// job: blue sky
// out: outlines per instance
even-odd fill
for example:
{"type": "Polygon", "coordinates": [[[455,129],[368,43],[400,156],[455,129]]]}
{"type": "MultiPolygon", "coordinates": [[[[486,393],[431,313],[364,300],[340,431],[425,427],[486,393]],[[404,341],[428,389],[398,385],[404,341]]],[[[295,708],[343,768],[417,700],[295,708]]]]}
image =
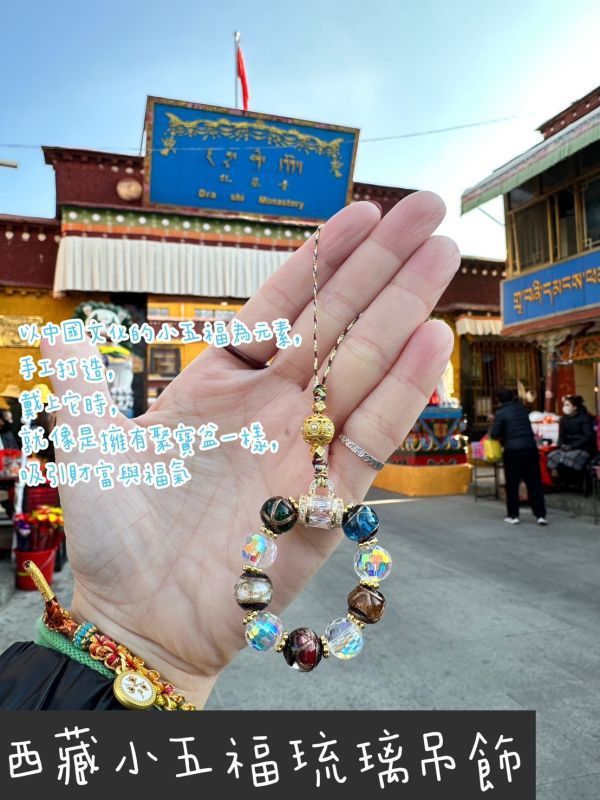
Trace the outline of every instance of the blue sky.
{"type": "MultiPolygon", "coordinates": [[[[438,191],[449,210],[441,231],[455,238],[464,254],[504,258],[504,228],[477,210],[459,218],[460,192],[539,140],[537,125],[600,83],[598,44],[600,32],[600,9],[593,0],[505,0],[501,2],[422,0],[418,3],[405,1],[307,0],[296,5],[269,1],[213,3],[187,0],[100,0],[93,5],[69,0],[15,2],[4,0],[0,30],[0,72],[2,79],[0,122],[0,159],[18,160],[19,170],[0,168],[0,212],[53,217],[55,209],[53,171],[43,161],[40,144],[138,152],[147,94],[228,106],[234,105],[233,30],[240,29],[250,84],[250,110],[360,127],[363,139],[429,130],[511,116],[513,120],[440,134],[360,144],[355,171],[356,180],[438,191]],[[9,149],[6,144],[33,145],[33,149],[9,149]]],[[[501,202],[493,201],[484,208],[502,220],[501,202]]]]}

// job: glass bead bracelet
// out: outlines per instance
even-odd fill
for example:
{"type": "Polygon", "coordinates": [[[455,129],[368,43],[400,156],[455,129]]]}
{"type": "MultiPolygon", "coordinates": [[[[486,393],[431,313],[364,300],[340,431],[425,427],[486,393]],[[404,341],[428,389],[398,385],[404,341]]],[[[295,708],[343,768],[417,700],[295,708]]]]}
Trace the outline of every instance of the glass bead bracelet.
{"type": "Polygon", "coordinates": [[[235,585],[234,596],[239,606],[248,612],[243,620],[247,645],[258,651],[274,650],[282,653],[287,664],[297,671],[310,672],[325,658],[331,655],[343,660],[352,659],[363,649],[363,627],[379,622],[383,616],[386,602],[378,587],[391,571],[392,561],[389,552],[379,545],[375,536],[379,527],[379,520],[372,508],[363,504],[351,505],[344,508],[341,523],[344,535],[359,545],[354,560],[354,568],[361,582],[348,594],[347,616],[334,619],[321,636],[306,627],[297,628],[289,633],[284,631],[282,621],[275,614],[265,611],[272,599],[273,585],[265,570],[273,564],[277,555],[276,537],[291,530],[300,517],[299,504],[294,498],[272,497],[264,503],[260,512],[262,524],[260,529],[248,535],[242,544],[243,571],[235,585]]]}

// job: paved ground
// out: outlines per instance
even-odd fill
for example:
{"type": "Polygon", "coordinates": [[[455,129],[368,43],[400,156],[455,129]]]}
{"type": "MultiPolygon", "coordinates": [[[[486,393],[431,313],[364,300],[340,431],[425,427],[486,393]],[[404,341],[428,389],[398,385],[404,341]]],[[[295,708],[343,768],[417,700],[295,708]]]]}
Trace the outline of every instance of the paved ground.
{"type": "MultiPolygon", "coordinates": [[[[283,667],[280,656],[244,651],[220,678],[208,706],[214,709],[380,709],[535,709],[538,714],[538,799],[543,800],[599,800],[600,790],[600,531],[589,519],[571,517],[563,512],[551,512],[549,528],[539,528],[525,512],[520,526],[509,526],[502,522],[503,506],[490,500],[476,502],[470,496],[409,501],[380,507],[381,541],[394,555],[394,570],[383,586],[389,609],[382,623],[367,630],[366,648],[355,660],[343,663],[331,658],[313,674],[301,675],[283,667]]],[[[354,584],[350,545],[343,544],[284,615],[286,630],[304,624],[322,631],[331,619],[343,613],[346,594],[354,584]]],[[[0,651],[30,628],[41,608],[38,595],[18,593],[0,613],[0,651]]],[[[67,568],[59,577],[56,593],[68,603],[70,575],[67,568]]],[[[384,492],[373,492],[373,497],[391,497],[384,492]]]]}

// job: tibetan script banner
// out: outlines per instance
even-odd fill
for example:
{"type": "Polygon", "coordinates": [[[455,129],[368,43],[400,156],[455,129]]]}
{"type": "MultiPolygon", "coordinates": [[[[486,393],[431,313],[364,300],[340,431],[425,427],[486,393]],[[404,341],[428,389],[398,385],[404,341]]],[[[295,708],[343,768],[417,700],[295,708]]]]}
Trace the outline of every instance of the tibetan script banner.
{"type": "Polygon", "coordinates": [[[505,280],[502,284],[502,308],[503,326],[508,327],[596,306],[600,315],[600,252],[596,251],[585,255],[576,257],[569,260],[505,280]]]}

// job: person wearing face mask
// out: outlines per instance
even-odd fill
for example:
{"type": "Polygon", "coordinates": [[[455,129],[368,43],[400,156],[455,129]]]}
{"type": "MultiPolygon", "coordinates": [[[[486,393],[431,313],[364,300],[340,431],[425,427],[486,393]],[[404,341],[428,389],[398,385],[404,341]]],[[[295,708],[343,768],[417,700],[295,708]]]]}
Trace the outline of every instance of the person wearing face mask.
{"type": "Polygon", "coordinates": [[[504,388],[497,393],[501,405],[496,412],[490,433],[490,438],[499,440],[503,448],[503,462],[506,481],[506,493],[507,515],[503,521],[512,524],[519,524],[519,487],[522,479],[527,487],[529,503],[539,526],[547,524],[538,451],[528,412],[524,405],[516,399],[512,390],[504,388]]]}
{"type": "Polygon", "coordinates": [[[550,453],[548,457],[548,469],[557,470],[562,483],[567,486],[573,481],[581,486],[583,471],[596,451],[596,442],[593,421],[584,404],[582,396],[570,395],[563,398],[562,415],[559,425],[559,432],[558,449],[550,453]]]}

